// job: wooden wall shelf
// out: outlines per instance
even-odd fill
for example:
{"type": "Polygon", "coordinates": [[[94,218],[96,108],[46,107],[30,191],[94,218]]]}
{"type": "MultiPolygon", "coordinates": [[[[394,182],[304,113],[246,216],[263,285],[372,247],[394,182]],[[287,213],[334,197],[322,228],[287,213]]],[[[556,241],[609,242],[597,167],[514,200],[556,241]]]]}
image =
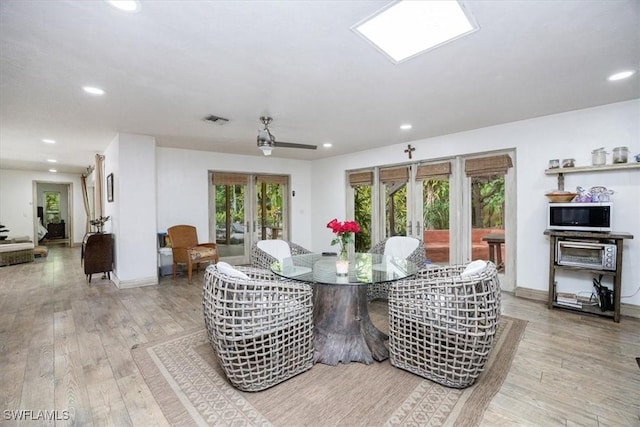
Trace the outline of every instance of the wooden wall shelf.
{"type": "Polygon", "coordinates": [[[633,163],[628,163],[614,164],[598,166],[585,166],[581,167],[561,168],[546,169],[544,174],[551,175],[555,175],[569,173],[591,172],[606,171],[623,170],[640,169],[640,163],[635,162],[633,163]]]}
{"type": "Polygon", "coordinates": [[[558,183],[557,188],[560,191],[564,191],[564,175],[568,173],[587,173],[607,171],[630,170],[640,170],[640,163],[637,162],[633,163],[614,164],[599,166],[587,166],[581,167],[561,168],[545,169],[545,175],[557,175],[557,179],[558,183]]]}

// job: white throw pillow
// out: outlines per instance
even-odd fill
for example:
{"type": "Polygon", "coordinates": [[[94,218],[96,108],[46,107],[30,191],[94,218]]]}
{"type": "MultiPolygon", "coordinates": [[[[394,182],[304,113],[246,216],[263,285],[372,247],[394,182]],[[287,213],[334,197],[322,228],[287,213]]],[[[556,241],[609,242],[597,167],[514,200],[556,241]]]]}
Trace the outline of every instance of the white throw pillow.
{"type": "Polygon", "coordinates": [[[291,257],[291,251],[289,245],[286,241],[282,240],[274,239],[276,240],[262,240],[258,241],[257,246],[258,248],[267,253],[273,257],[278,261],[282,262],[283,259],[291,257]]]}
{"type": "Polygon", "coordinates": [[[487,262],[483,260],[476,260],[471,262],[467,265],[465,269],[460,275],[460,277],[467,277],[473,275],[478,274],[484,271],[487,266],[487,262]]]}
{"type": "Polygon", "coordinates": [[[384,255],[386,255],[404,259],[407,259],[418,247],[420,243],[418,239],[410,237],[404,236],[394,236],[387,239],[384,250],[384,255]]]}
{"type": "Polygon", "coordinates": [[[229,264],[220,260],[216,265],[218,271],[223,274],[233,278],[237,278],[247,280],[251,279],[246,274],[236,269],[229,264]]]}

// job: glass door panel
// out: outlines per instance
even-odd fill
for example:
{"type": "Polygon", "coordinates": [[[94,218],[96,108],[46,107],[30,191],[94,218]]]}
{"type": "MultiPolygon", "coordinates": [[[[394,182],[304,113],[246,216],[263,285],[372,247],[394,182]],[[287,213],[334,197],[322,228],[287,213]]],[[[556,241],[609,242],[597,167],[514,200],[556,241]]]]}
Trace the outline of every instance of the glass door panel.
{"type": "Polygon", "coordinates": [[[421,214],[424,230],[421,237],[424,241],[428,259],[433,263],[440,264],[450,264],[450,201],[449,196],[450,182],[448,178],[443,178],[439,179],[424,179],[419,187],[422,193],[421,214]]]}
{"type": "Polygon", "coordinates": [[[403,236],[407,235],[407,223],[408,219],[407,214],[407,182],[402,182],[398,183],[394,182],[384,183],[385,205],[385,233],[386,237],[397,236],[403,236]]]}
{"type": "Polygon", "coordinates": [[[471,213],[471,260],[481,259],[494,261],[500,270],[504,269],[505,249],[504,239],[505,231],[505,176],[498,174],[484,176],[471,176],[471,213]]]}
{"type": "Polygon", "coordinates": [[[372,191],[372,185],[357,185],[353,187],[354,195],[354,219],[360,228],[360,232],[355,234],[355,252],[366,252],[372,247],[372,214],[373,210],[372,191]]]}
{"type": "Polygon", "coordinates": [[[258,240],[281,239],[288,240],[288,231],[287,226],[285,196],[287,194],[285,182],[271,182],[274,181],[280,181],[280,178],[286,179],[287,177],[259,177],[256,184],[257,206],[256,205],[258,240]]]}
{"type": "Polygon", "coordinates": [[[397,168],[382,169],[379,172],[380,191],[379,192],[382,205],[383,221],[384,227],[382,239],[393,236],[406,236],[407,235],[409,221],[411,220],[411,210],[408,205],[409,201],[407,185],[409,181],[410,167],[408,166],[395,167],[397,168]]]}
{"type": "Polygon", "coordinates": [[[245,242],[247,239],[247,214],[245,210],[247,194],[247,185],[233,184],[227,184],[221,185],[215,185],[215,213],[216,241],[219,255],[221,258],[234,257],[245,257],[246,253],[245,246],[245,242]]]}

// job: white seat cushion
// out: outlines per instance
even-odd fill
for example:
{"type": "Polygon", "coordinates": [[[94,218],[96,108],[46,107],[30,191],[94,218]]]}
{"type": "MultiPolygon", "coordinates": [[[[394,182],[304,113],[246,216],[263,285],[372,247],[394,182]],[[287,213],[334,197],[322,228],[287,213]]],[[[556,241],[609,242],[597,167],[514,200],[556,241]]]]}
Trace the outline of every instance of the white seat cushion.
{"type": "Polygon", "coordinates": [[[460,277],[467,277],[473,275],[478,274],[482,272],[486,269],[487,265],[487,262],[482,260],[477,260],[470,262],[466,267],[464,271],[460,274],[460,277]]]}
{"type": "Polygon", "coordinates": [[[251,279],[245,273],[240,271],[236,269],[226,262],[221,261],[216,264],[216,266],[219,272],[230,277],[247,280],[251,279]]]}
{"type": "Polygon", "coordinates": [[[34,246],[35,247],[33,242],[21,242],[23,243],[18,243],[0,244],[0,253],[25,250],[34,249],[34,246]]]}
{"type": "Polygon", "coordinates": [[[267,253],[273,257],[282,263],[283,259],[291,257],[291,251],[288,243],[283,240],[261,240],[257,243],[257,247],[263,251],[267,253]]]}
{"type": "Polygon", "coordinates": [[[412,237],[402,236],[393,236],[386,240],[384,251],[384,255],[400,258],[406,259],[419,247],[420,241],[412,237]]]}

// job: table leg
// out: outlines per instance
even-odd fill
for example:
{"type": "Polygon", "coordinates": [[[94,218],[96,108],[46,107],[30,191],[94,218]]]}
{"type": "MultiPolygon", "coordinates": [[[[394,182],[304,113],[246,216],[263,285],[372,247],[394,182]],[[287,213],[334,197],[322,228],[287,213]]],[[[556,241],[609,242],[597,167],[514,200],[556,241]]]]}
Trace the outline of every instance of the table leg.
{"type": "Polygon", "coordinates": [[[371,321],[368,311],[366,286],[333,285],[318,284],[314,286],[314,362],[336,366],[339,362],[348,363],[352,361],[370,364],[375,360],[380,361],[387,360],[389,353],[383,341],[389,337],[376,328],[371,321]]]}
{"type": "Polygon", "coordinates": [[[504,268],[503,262],[502,261],[502,257],[501,248],[502,244],[501,243],[497,243],[496,246],[495,250],[496,250],[497,267],[499,270],[503,270],[504,268]]]}

